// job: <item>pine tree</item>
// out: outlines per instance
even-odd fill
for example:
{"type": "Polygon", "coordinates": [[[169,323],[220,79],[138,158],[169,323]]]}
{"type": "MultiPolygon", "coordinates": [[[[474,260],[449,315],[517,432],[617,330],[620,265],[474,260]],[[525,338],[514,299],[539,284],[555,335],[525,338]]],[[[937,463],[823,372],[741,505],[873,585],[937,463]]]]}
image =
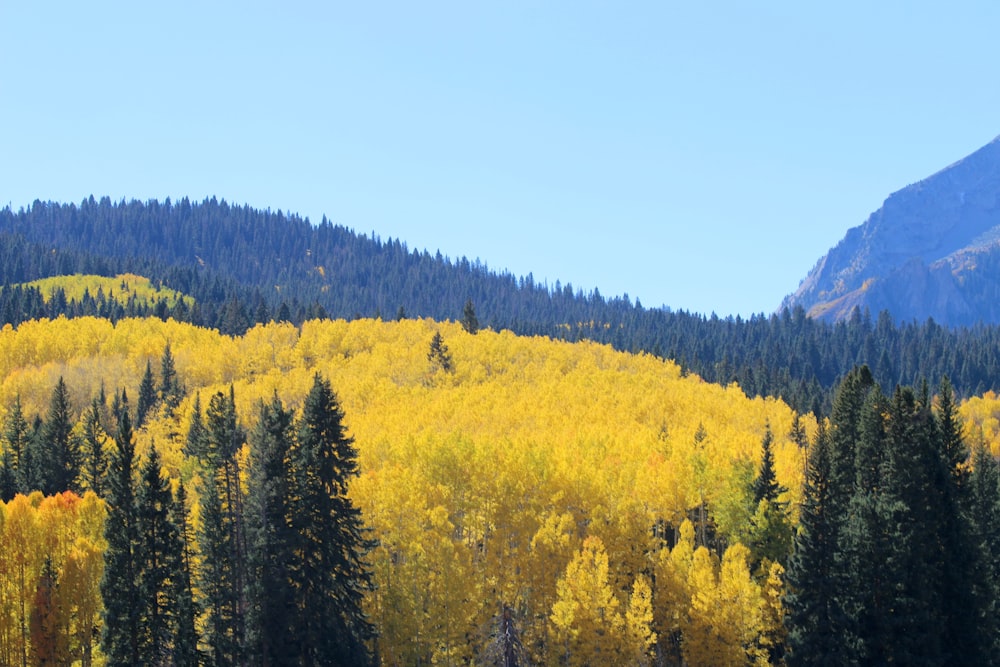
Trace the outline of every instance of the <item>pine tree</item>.
{"type": "Polygon", "coordinates": [[[178,378],[172,353],[170,343],[166,344],[161,360],[159,395],[163,403],[171,413],[179,404],[184,392],[178,378]]]}
{"type": "Polygon", "coordinates": [[[202,492],[202,537],[199,541],[206,562],[202,572],[202,583],[208,615],[207,639],[216,665],[238,664],[243,660],[246,611],[246,550],[242,491],[239,484],[240,474],[236,453],[244,438],[237,421],[234,392],[232,386],[228,395],[218,392],[211,398],[206,413],[206,459],[205,487],[202,492]]]}
{"type": "Polygon", "coordinates": [[[28,480],[28,470],[31,466],[26,459],[28,456],[29,426],[24,417],[21,405],[20,395],[16,395],[14,401],[8,413],[4,428],[3,435],[5,443],[5,455],[9,455],[9,463],[6,467],[11,473],[14,479],[14,492],[27,494],[30,490],[28,480]]]}
{"type": "Polygon", "coordinates": [[[970,541],[975,557],[975,567],[969,583],[974,601],[973,606],[977,616],[972,623],[977,635],[979,665],[1000,665],[1000,466],[981,442],[973,450],[972,471],[969,480],[968,510],[970,522],[970,541]]]}
{"type": "Polygon", "coordinates": [[[854,429],[857,439],[853,448],[855,477],[847,506],[847,517],[843,519],[838,541],[837,578],[839,582],[838,601],[847,618],[841,631],[843,644],[853,659],[863,662],[876,662],[888,658],[881,643],[873,641],[883,624],[886,603],[892,598],[891,579],[886,576],[885,563],[889,553],[889,537],[885,508],[890,505],[884,495],[883,483],[886,431],[885,415],[888,411],[886,400],[878,386],[870,388],[854,429]]]}
{"type": "Polygon", "coordinates": [[[98,402],[96,398],[84,415],[83,421],[82,450],[83,463],[81,473],[81,479],[83,487],[91,490],[99,496],[104,497],[108,467],[108,459],[105,447],[107,438],[101,422],[101,416],[98,402]]]}
{"type": "Polygon", "coordinates": [[[270,404],[261,403],[258,422],[250,436],[251,453],[248,485],[250,492],[247,504],[247,527],[250,558],[248,584],[249,617],[248,624],[248,645],[250,654],[259,656],[262,665],[298,664],[301,646],[296,640],[297,628],[293,627],[291,611],[294,607],[291,566],[295,558],[295,543],[291,523],[288,459],[294,436],[293,416],[275,395],[270,404]]]}
{"type": "Polygon", "coordinates": [[[141,558],[138,564],[137,585],[142,607],[140,611],[140,653],[148,665],[166,665],[170,663],[176,611],[171,583],[180,548],[176,528],[170,520],[172,500],[168,479],[163,476],[158,452],[154,444],[141,471],[137,500],[137,516],[141,558]]]}
{"type": "Polygon", "coordinates": [[[296,560],[293,570],[297,609],[303,612],[296,622],[304,653],[304,665],[364,665],[373,662],[367,644],[375,632],[362,610],[362,596],[371,584],[371,575],[365,559],[373,544],[368,538],[360,513],[347,496],[348,481],[358,474],[357,453],[343,423],[344,414],[329,382],[318,374],[306,399],[299,425],[297,441],[290,454],[293,483],[292,526],[296,534],[296,560]]]}
{"type": "Polygon", "coordinates": [[[822,422],[810,451],[800,516],[800,524],[786,576],[785,606],[787,615],[789,653],[786,658],[788,666],[831,666],[849,664],[842,633],[845,622],[844,613],[839,604],[842,579],[837,562],[839,517],[831,515],[831,451],[828,434],[822,422]]]}
{"type": "Polygon", "coordinates": [[[68,490],[77,490],[77,482],[80,472],[79,449],[78,444],[72,434],[73,421],[71,417],[68,390],[61,376],[53,392],[42,435],[44,459],[40,461],[43,480],[42,492],[48,496],[68,490]]]}
{"type": "Polygon", "coordinates": [[[13,499],[17,492],[17,482],[16,478],[17,470],[14,461],[14,456],[9,446],[3,449],[2,457],[0,455],[0,502],[8,503],[13,499]]]}
{"type": "Polygon", "coordinates": [[[779,501],[779,496],[788,491],[777,480],[774,468],[773,443],[773,434],[768,423],[762,441],[762,455],[760,468],[753,484],[752,505],[752,515],[750,519],[750,545],[753,555],[753,569],[765,562],[786,564],[791,547],[792,535],[792,525],[787,510],[787,502],[779,501]]]}
{"type": "Polygon", "coordinates": [[[471,334],[475,335],[478,331],[480,327],[479,321],[476,314],[471,297],[466,302],[463,309],[462,325],[465,331],[471,334]]]}
{"type": "Polygon", "coordinates": [[[140,384],[136,412],[136,428],[142,428],[157,402],[157,394],[155,381],[151,367],[151,363],[147,360],[146,368],[140,384]]]}
{"type": "Polygon", "coordinates": [[[199,581],[207,614],[205,626],[205,640],[209,647],[211,664],[222,667],[238,664],[238,652],[240,637],[237,626],[238,604],[235,593],[236,585],[231,559],[231,533],[227,525],[218,481],[214,474],[205,479],[201,494],[201,529],[198,541],[203,559],[199,581]]]}
{"type": "Polygon", "coordinates": [[[175,631],[173,643],[173,659],[176,667],[197,667],[201,662],[201,656],[198,649],[198,634],[196,628],[196,620],[200,613],[195,601],[193,585],[194,576],[192,563],[194,558],[194,541],[191,531],[184,483],[180,481],[171,507],[170,520],[177,530],[178,541],[171,565],[171,583],[176,616],[175,631]]]}
{"type": "Polygon", "coordinates": [[[207,433],[204,424],[200,399],[200,394],[196,394],[193,405],[189,429],[187,435],[184,447],[184,455],[195,457],[202,459],[206,457],[208,449],[207,440],[207,433]]]}
{"type": "Polygon", "coordinates": [[[451,372],[453,369],[453,364],[450,352],[447,346],[444,342],[440,332],[436,332],[431,341],[428,355],[428,359],[434,367],[445,372],[451,372]]]}
{"type": "Polygon", "coordinates": [[[135,460],[133,436],[126,402],[121,415],[115,440],[118,445],[111,458],[108,480],[108,512],[105,524],[105,537],[107,541],[104,576],[101,583],[101,594],[104,605],[104,626],[102,636],[102,649],[110,666],[121,667],[142,664],[140,650],[140,618],[141,608],[137,583],[138,571],[141,558],[135,495],[135,460]]]}

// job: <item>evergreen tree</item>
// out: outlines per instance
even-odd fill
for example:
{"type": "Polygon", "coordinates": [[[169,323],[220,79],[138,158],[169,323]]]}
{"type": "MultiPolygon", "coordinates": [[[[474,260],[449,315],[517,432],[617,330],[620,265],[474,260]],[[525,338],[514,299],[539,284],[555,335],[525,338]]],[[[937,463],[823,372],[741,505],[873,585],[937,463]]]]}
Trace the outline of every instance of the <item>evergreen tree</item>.
{"type": "Polygon", "coordinates": [[[197,667],[202,662],[198,647],[198,635],[196,626],[199,610],[195,600],[193,585],[194,576],[192,563],[193,559],[194,540],[191,531],[184,483],[180,481],[171,507],[170,520],[176,529],[178,538],[171,568],[171,580],[176,619],[173,646],[173,659],[176,667],[197,667]]]}
{"type": "Polygon", "coordinates": [[[372,662],[367,643],[375,632],[362,610],[362,596],[371,584],[371,576],[365,559],[373,544],[367,537],[360,513],[347,496],[348,481],[358,474],[357,453],[343,423],[344,415],[329,382],[317,374],[304,406],[298,429],[298,437],[290,455],[293,480],[292,526],[296,534],[296,560],[293,570],[296,607],[301,614],[296,623],[304,652],[303,665],[364,665],[372,662]]]}
{"type": "Polygon", "coordinates": [[[844,608],[843,589],[848,580],[839,547],[843,517],[834,513],[833,452],[828,431],[820,421],[820,427],[809,453],[798,532],[795,537],[793,551],[786,574],[785,607],[787,611],[788,647],[787,663],[790,667],[803,666],[830,666],[851,664],[851,647],[846,634],[848,619],[844,608]]]}
{"type": "Polygon", "coordinates": [[[243,433],[238,424],[235,406],[234,390],[231,386],[228,396],[219,391],[211,397],[205,416],[207,467],[203,494],[202,548],[206,563],[203,573],[202,590],[206,591],[206,604],[209,617],[207,638],[217,665],[239,664],[243,660],[246,613],[246,559],[247,549],[245,539],[243,501],[239,483],[240,471],[236,454],[244,439],[243,433]]]}
{"type": "Polygon", "coordinates": [[[779,496],[788,491],[777,480],[774,468],[773,445],[773,434],[768,423],[762,441],[762,458],[758,474],[753,483],[752,496],[752,514],[750,520],[750,546],[754,558],[753,563],[754,568],[765,562],[786,564],[791,547],[792,537],[792,525],[787,510],[787,502],[779,501],[779,496]]]}
{"type": "Polygon", "coordinates": [[[476,314],[471,297],[466,302],[463,309],[462,325],[466,332],[475,335],[478,331],[480,327],[479,321],[476,314]]]}
{"type": "Polygon", "coordinates": [[[21,405],[20,395],[16,395],[14,401],[8,413],[4,428],[3,435],[5,443],[5,456],[9,456],[9,462],[5,467],[13,476],[15,493],[27,493],[31,490],[28,482],[30,463],[25,459],[31,456],[28,452],[29,433],[29,426],[24,417],[21,405]]]}
{"type": "Polygon", "coordinates": [[[14,461],[13,453],[9,447],[5,447],[0,458],[0,502],[8,503],[13,499],[17,492],[17,484],[16,477],[17,471],[14,461]]]}
{"type": "Polygon", "coordinates": [[[44,423],[40,415],[36,414],[31,424],[25,449],[22,458],[20,469],[23,473],[24,481],[24,493],[29,493],[36,490],[41,491],[46,488],[47,484],[46,480],[50,458],[46,447],[44,423]]]}
{"type": "Polygon", "coordinates": [[[436,332],[431,341],[428,354],[428,359],[432,365],[445,372],[451,372],[453,369],[453,364],[450,352],[447,346],[444,342],[440,332],[436,332]]]}
{"type": "Polygon", "coordinates": [[[275,395],[270,405],[261,403],[258,423],[251,433],[249,443],[251,449],[247,527],[250,558],[247,596],[249,603],[248,642],[250,655],[259,656],[261,665],[299,664],[301,644],[296,640],[297,628],[293,626],[294,592],[291,566],[295,559],[295,542],[291,527],[288,457],[294,434],[293,416],[275,395]]]}
{"type": "Polygon", "coordinates": [[[199,544],[203,558],[199,581],[207,614],[205,625],[205,638],[210,654],[210,663],[217,667],[225,667],[239,664],[240,633],[238,620],[239,612],[236,585],[232,562],[232,534],[227,525],[219,481],[216,475],[208,474],[201,493],[202,513],[199,544]]]}
{"type": "Polygon", "coordinates": [[[83,422],[82,447],[83,462],[81,477],[83,487],[91,490],[99,496],[104,497],[108,467],[108,459],[105,451],[106,435],[102,425],[99,405],[96,398],[84,415],[83,422]]]}
{"type": "Polygon", "coordinates": [[[974,600],[973,608],[977,615],[971,624],[977,634],[978,656],[982,665],[1000,665],[1000,466],[983,444],[979,443],[973,450],[972,471],[969,480],[969,495],[968,500],[970,527],[970,542],[975,558],[975,567],[969,583],[974,600]]]}
{"type": "Polygon", "coordinates": [[[146,368],[140,384],[136,412],[136,428],[142,428],[157,402],[157,394],[155,381],[151,367],[151,363],[147,360],[146,368]]]}
{"type": "Polygon", "coordinates": [[[172,412],[179,404],[184,392],[183,388],[178,378],[172,353],[170,343],[166,344],[161,360],[159,395],[164,405],[172,412]]]}
{"type": "Polygon", "coordinates": [[[874,385],[869,391],[853,429],[857,438],[853,450],[855,476],[847,506],[847,516],[842,521],[838,542],[837,575],[840,585],[838,595],[839,606],[846,613],[846,623],[842,630],[843,644],[853,660],[869,663],[888,658],[884,646],[871,638],[877,637],[884,620],[887,601],[892,598],[891,584],[884,571],[889,551],[889,534],[884,511],[887,506],[882,481],[886,432],[885,415],[888,411],[886,400],[879,387],[874,385]]]}
{"type": "Polygon", "coordinates": [[[133,435],[126,402],[122,411],[115,439],[117,447],[112,453],[108,479],[108,512],[105,524],[106,547],[104,576],[101,583],[101,594],[104,605],[104,625],[101,644],[109,665],[113,667],[126,667],[144,663],[140,654],[140,638],[141,606],[137,581],[141,557],[135,493],[135,459],[133,435]]]}
{"type": "Polygon", "coordinates": [[[147,665],[170,665],[176,613],[172,584],[175,573],[172,568],[177,565],[177,558],[180,548],[177,530],[170,519],[172,500],[168,479],[163,476],[158,452],[154,444],[141,471],[137,500],[137,516],[141,558],[138,563],[137,586],[142,607],[140,611],[140,653],[147,665]]]}
{"type": "Polygon", "coordinates": [[[184,454],[202,459],[206,457],[208,448],[207,443],[208,438],[203,419],[200,398],[200,394],[196,394],[193,405],[189,429],[187,435],[184,447],[184,454]]]}
{"type": "Polygon", "coordinates": [[[60,377],[53,391],[47,416],[42,433],[44,458],[41,462],[43,480],[42,491],[48,496],[68,490],[77,490],[77,482],[80,472],[79,449],[78,444],[72,434],[73,421],[71,417],[68,390],[62,377],[60,377]]]}

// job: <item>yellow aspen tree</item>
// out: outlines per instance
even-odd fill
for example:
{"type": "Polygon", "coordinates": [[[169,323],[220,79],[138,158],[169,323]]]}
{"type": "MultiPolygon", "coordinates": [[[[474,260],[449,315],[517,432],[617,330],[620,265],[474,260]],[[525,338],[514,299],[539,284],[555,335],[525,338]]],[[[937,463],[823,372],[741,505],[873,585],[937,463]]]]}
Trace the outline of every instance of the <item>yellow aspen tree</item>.
{"type": "Polygon", "coordinates": [[[6,547],[5,527],[7,511],[6,504],[0,501],[0,543],[4,544],[6,548],[0,548],[0,665],[11,665],[15,663],[14,656],[14,645],[16,634],[16,621],[15,588],[11,570],[12,554],[10,549],[6,547]]]}
{"type": "Polygon", "coordinates": [[[555,640],[561,651],[563,662],[569,665],[602,665],[617,664],[620,660],[625,621],[619,609],[620,604],[608,583],[609,567],[607,554],[599,538],[591,536],[585,539],[582,548],[568,564],[564,576],[557,582],[557,599],[553,606],[550,618],[554,628],[555,640]]]}
{"type": "Polygon", "coordinates": [[[646,667],[652,663],[652,649],[656,642],[657,638],[653,625],[652,591],[646,577],[639,575],[634,581],[625,616],[625,638],[622,656],[622,665],[633,665],[637,667],[646,667]]]}
{"type": "Polygon", "coordinates": [[[70,654],[74,661],[78,660],[83,667],[89,667],[93,662],[93,650],[100,637],[100,613],[102,609],[102,601],[100,595],[100,583],[104,570],[103,552],[98,545],[88,538],[80,536],[76,539],[64,562],[59,584],[59,594],[69,619],[70,654]]]}
{"type": "Polygon", "coordinates": [[[727,644],[728,629],[723,627],[724,620],[721,616],[717,559],[704,547],[699,547],[693,554],[688,580],[688,587],[691,592],[690,611],[682,628],[682,638],[683,657],[687,664],[726,667],[743,664],[741,647],[727,644]]]}
{"type": "Polygon", "coordinates": [[[759,642],[760,647],[767,653],[767,663],[772,664],[778,664],[783,656],[787,637],[787,630],[784,623],[785,613],[782,602],[784,591],[783,577],[784,569],[780,563],[772,563],[768,570],[768,574],[761,587],[762,609],[761,632],[759,642]]]}
{"type": "Polygon", "coordinates": [[[13,583],[12,590],[13,594],[15,625],[12,644],[15,664],[27,664],[30,653],[29,620],[35,593],[35,588],[42,563],[41,552],[42,538],[35,509],[30,502],[33,496],[16,495],[7,506],[3,545],[8,555],[9,571],[13,583]]]}
{"type": "Polygon", "coordinates": [[[717,577],[708,574],[698,550],[692,569],[693,588],[691,628],[685,632],[685,658],[692,664],[708,664],[729,667],[744,665],[767,665],[767,652],[760,648],[760,639],[763,627],[763,604],[759,586],[753,581],[749,568],[750,551],[747,547],[738,543],[726,549],[717,577]]]}
{"type": "Polygon", "coordinates": [[[654,628],[658,635],[662,653],[679,664],[682,658],[682,630],[687,626],[691,603],[691,593],[689,581],[694,553],[694,527],[691,521],[684,519],[678,531],[678,540],[672,550],[664,549],[660,551],[655,570],[654,613],[654,628]]]}

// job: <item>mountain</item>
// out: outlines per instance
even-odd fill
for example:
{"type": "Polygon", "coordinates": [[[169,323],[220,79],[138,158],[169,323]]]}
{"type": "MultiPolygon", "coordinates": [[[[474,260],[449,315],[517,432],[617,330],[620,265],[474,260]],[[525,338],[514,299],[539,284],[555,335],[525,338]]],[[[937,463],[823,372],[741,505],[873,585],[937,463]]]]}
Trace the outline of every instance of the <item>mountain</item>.
{"type": "Polygon", "coordinates": [[[811,317],[835,321],[845,319],[856,307],[874,312],[889,310],[898,321],[923,321],[929,318],[950,326],[968,326],[979,322],[1000,324],[1000,136],[972,154],[925,179],[892,194],[863,225],[850,229],[844,239],[817,263],[795,292],[784,299],[782,307],[803,307],[811,317]]]}

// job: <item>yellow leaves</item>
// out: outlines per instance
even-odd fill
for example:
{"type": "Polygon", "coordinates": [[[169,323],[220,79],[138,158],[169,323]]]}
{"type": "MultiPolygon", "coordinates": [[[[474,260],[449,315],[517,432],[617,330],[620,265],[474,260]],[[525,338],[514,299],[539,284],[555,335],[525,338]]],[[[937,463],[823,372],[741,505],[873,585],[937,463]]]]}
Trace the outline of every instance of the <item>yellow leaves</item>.
{"type": "MultiPolygon", "coordinates": [[[[748,607],[752,588],[728,591],[722,580],[741,581],[736,550],[723,565],[696,548],[688,511],[704,502],[717,513],[740,504],[738,492],[758,462],[764,425],[772,424],[778,481],[796,493],[801,484],[803,452],[787,438],[793,411],[776,399],[748,399],[737,386],[719,387],[682,374],[676,364],[587,342],[575,344],[485,330],[470,336],[457,322],[358,320],[259,325],[240,338],[170,321],[126,320],[115,323],[85,318],[32,323],[0,330],[0,410],[20,392],[26,415],[44,413],[56,378],[65,376],[76,409],[81,411],[103,382],[109,393],[124,386],[134,400],[147,360],[155,370],[169,341],[179,377],[188,393],[171,418],[161,412],[137,434],[137,450],[144,453],[154,438],[170,474],[190,477],[196,470],[180,456],[196,391],[205,410],[212,395],[233,385],[242,425],[251,428],[258,402],[275,394],[291,409],[299,409],[317,370],[330,378],[345,410],[348,430],[356,440],[362,472],[349,489],[379,545],[370,556],[375,582],[365,606],[379,627],[379,653],[387,664],[464,660],[470,640],[506,605],[515,610],[525,647],[537,662],[553,661],[570,645],[571,661],[598,649],[608,664],[642,663],[652,637],[670,642],[716,608],[748,607]],[[428,345],[438,330],[453,357],[454,372],[428,382],[428,345]],[[667,551],[660,536],[679,526],[679,541],[667,551]],[[694,438],[702,425],[706,438],[694,438]]],[[[726,636],[708,634],[704,642],[726,643],[726,636]]],[[[66,559],[78,545],[66,543],[66,559]]]]}
{"type": "Polygon", "coordinates": [[[21,633],[11,628],[25,627],[30,615],[39,576],[46,558],[50,558],[59,578],[56,605],[62,615],[61,624],[68,629],[70,651],[77,651],[93,643],[99,630],[99,613],[101,606],[99,586],[103,571],[103,525],[104,503],[90,491],[81,498],[69,492],[48,497],[35,493],[30,496],[17,495],[7,504],[0,503],[3,554],[0,558],[0,657],[4,664],[20,664],[22,656],[30,655],[30,648],[21,633]]]}
{"type": "Polygon", "coordinates": [[[550,618],[554,627],[556,640],[565,651],[569,664],[580,664],[596,663],[613,664],[621,651],[621,642],[625,621],[619,609],[620,604],[610,588],[608,579],[609,569],[608,557],[600,538],[588,537],[584,542],[582,548],[567,565],[565,573],[557,582],[557,601],[553,604],[550,618]]]}

